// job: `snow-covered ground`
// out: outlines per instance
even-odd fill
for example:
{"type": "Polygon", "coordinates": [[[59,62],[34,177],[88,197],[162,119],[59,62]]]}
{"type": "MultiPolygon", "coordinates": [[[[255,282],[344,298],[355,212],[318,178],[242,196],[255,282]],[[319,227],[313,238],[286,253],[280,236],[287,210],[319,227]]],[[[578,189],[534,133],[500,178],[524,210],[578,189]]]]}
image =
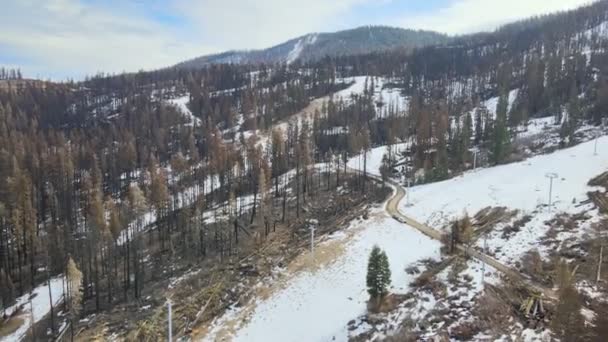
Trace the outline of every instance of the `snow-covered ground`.
{"type": "Polygon", "coordinates": [[[298,40],[295,44],[293,48],[288,54],[286,58],[286,64],[290,64],[299,58],[302,52],[307,45],[311,45],[315,43],[318,37],[318,34],[310,34],[298,40]]]}
{"type": "MultiPolygon", "coordinates": [[[[492,116],[492,119],[496,117],[498,101],[499,101],[499,97],[493,97],[483,102],[483,103],[487,109],[488,109],[492,116]]],[[[519,89],[514,89],[509,92],[508,98],[508,102],[507,113],[510,112],[510,111],[519,92],[519,89]]]]}
{"type": "MultiPolygon", "coordinates": [[[[353,222],[349,228],[317,247],[316,256],[323,260],[323,250],[343,250],[335,259],[327,260],[322,266],[306,268],[290,276],[283,286],[277,285],[268,298],[255,301],[253,310],[247,315],[243,307],[234,308],[216,322],[206,340],[216,340],[218,336],[229,337],[236,341],[346,341],[348,337],[347,323],[366,312],[367,301],[369,297],[366,291],[365,280],[367,260],[372,247],[376,244],[385,250],[389,258],[392,274],[392,293],[406,293],[409,289],[409,284],[415,277],[406,273],[405,268],[423,258],[438,258],[440,244],[415,231],[406,227],[390,218],[380,209],[376,209],[369,220],[353,222]],[[236,329],[227,335],[225,328],[232,321],[239,322],[236,329]]],[[[311,258],[309,253],[302,258],[311,258]]]]}
{"type": "Polygon", "coordinates": [[[559,129],[560,125],[555,125],[555,117],[551,116],[549,117],[537,118],[529,120],[527,126],[523,126],[524,129],[518,129],[517,138],[523,138],[536,136],[541,134],[549,130],[555,129],[559,129]]]}
{"type": "MultiPolygon", "coordinates": [[[[365,166],[369,174],[373,175],[380,176],[380,169],[384,155],[388,153],[389,147],[385,145],[375,148],[369,150],[367,154],[367,163],[365,166]]],[[[364,158],[362,154],[356,156],[349,159],[347,165],[351,169],[364,171],[364,158]]],[[[409,143],[398,143],[391,146],[392,151],[391,153],[395,156],[409,146],[409,143]]]]}
{"type": "MultiPolygon", "coordinates": [[[[7,308],[6,312],[9,316],[18,309],[22,307],[22,311],[17,316],[23,320],[18,329],[8,336],[0,337],[0,341],[19,341],[24,337],[31,325],[32,316],[35,323],[39,321],[50,312],[50,305],[51,301],[49,297],[49,287],[46,282],[35,288],[32,292],[31,306],[29,302],[30,294],[28,293],[18,298],[13,306],[7,308]],[[33,316],[31,308],[33,306],[33,316]]],[[[64,277],[57,277],[50,280],[50,287],[53,304],[54,306],[58,304],[63,300],[64,277]]]]}
{"type": "MultiPolygon", "coordinates": [[[[132,239],[133,235],[147,230],[149,225],[157,221],[157,217],[156,210],[152,209],[140,216],[139,221],[135,220],[129,223],[128,227],[121,232],[117,240],[117,245],[123,245],[127,240],[127,238],[132,239]]],[[[195,184],[174,195],[171,195],[169,200],[170,210],[176,210],[192,204],[203,194],[203,187],[198,184],[195,184]]],[[[204,183],[204,194],[208,194],[220,187],[218,175],[212,175],[207,177],[204,183]]]]}
{"type": "MultiPolygon", "coordinates": [[[[406,206],[402,202],[401,211],[431,226],[439,229],[444,228],[452,221],[463,216],[465,212],[471,215],[488,206],[500,206],[520,212],[514,220],[529,215],[531,219],[520,230],[508,238],[504,237],[501,230],[509,222],[495,228],[487,237],[488,252],[504,263],[515,265],[525,253],[534,248],[538,249],[544,256],[551,246],[541,246],[540,241],[552,227],[546,223],[560,213],[576,214],[583,212],[590,214],[592,218],[582,223],[579,229],[569,232],[559,233],[558,241],[564,241],[568,238],[581,237],[590,231],[593,224],[599,217],[592,204],[580,204],[587,199],[587,192],[594,189],[586,185],[590,179],[608,170],[608,137],[604,136],[598,139],[597,144],[598,155],[594,155],[595,140],[550,154],[537,156],[521,162],[467,172],[463,176],[436,183],[412,187],[410,195],[411,206],[406,206]],[[552,207],[548,208],[550,182],[546,175],[554,172],[559,176],[553,180],[552,207]]],[[[480,239],[477,243],[477,248],[482,248],[483,243],[480,239]]]]}
{"type": "Polygon", "coordinates": [[[190,120],[190,125],[199,126],[201,125],[201,119],[193,115],[193,114],[188,107],[189,99],[189,95],[188,95],[180,97],[176,98],[175,98],[168,101],[170,103],[176,106],[184,115],[184,116],[190,120]]]}
{"type": "Polygon", "coordinates": [[[409,105],[409,98],[403,95],[400,88],[390,88],[386,87],[387,80],[381,77],[359,76],[354,77],[345,78],[341,81],[352,84],[349,87],[334,94],[334,98],[340,98],[348,103],[353,95],[359,95],[363,94],[366,88],[366,79],[367,81],[367,87],[370,88],[373,78],[374,88],[374,92],[373,96],[375,104],[382,104],[383,108],[378,110],[378,115],[383,116],[382,110],[385,110],[392,106],[397,110],[402,112],[407,110],[409,105]]]}
{"type": "Polygon", "coordinates": [[[557,173],[559,177],[554,180],[552,198],[554,211],[571,211],[573,198],[578,201],[584,200],[589,189],[586,184],[592,178],[608,169],[608,136],[598,138],[598,155],[594,155],[594,140],[550,154],[537,156],[521,162],[467,172],[463,176],[436,183],[412,187],[411,196],[412,206],[402,206],[402,211],[420,220],[438,228],[461,216],[465,210],[471,215],[488,206],[502,206],[529,212],[535,210],[539,204],[548,203],[549,179],[545,177],[547,173],[557,173]]]}
{"type": "Polygon", "coordinates": [[[368,76],[357,76],[345,78],[340,81],[351,84],[348,88],[342,90],[334,93],[334,98],[339,99],[337,98],[341,98],[345,101],[347,101],[354,95],[359,95],[364,93],[365,87],[365,80],[369,78],[368,76]]]}
{"type": "MultiPolygon", "coordinates": [[[[354,333],[348,331],[348,322],[366,313],[365,267],[369,251],[375,243],[386,250],[390,260],[393,277],[391,292],[406,293],[411,290],[409,284],[416,276],[407,274],[404,269],[425,258],[439,256],[439,242],[433,241],[388,217],[380,208],[373,211],[370,220],[355,221],[345,230],[317,246],[317,257],[323,260],[321,265],[305,267],[293,272],[287,267],[264,295],[243,306],[235,307],[214,322],[205,340],[227,338],[239,341],[324,341],[331,340],[344,341],[354,333]],[[337,254],[329,258],[322,257],[324,249],[339,250],[337,254]]],[[[411,206],[402,205],[401,210],[407,214],[440,229],[466,212],[471,215],[488,206],[503,206],[520,211],[519,218],[526,214],[533,214],[531,220],[511,238],[505,239],[495,232],[489,233],[488,246],[491,252],[502,251],[495,256],[500,260],[512,265],[527,251],[536,247],[549,228],[546,222],[560,212],[573,213],[592,210],[590,206],[580,206],[590,188],[586,183],[592,178],[608,169],[608,136],[597,139],[597,155],[594,155],[595,140],[549,154],[537,156],[518,163],[470,171],[459,177],[442,182],[412,187],[411,206]],[[553,182],[552,207],[547,208],[549,181],[546,175],[553,172],[559,175],[553,182]]],[[[471,261],[460,277],[472,279],[466,289],[450,289],[450,299],[456,295],[462,301],[469,301],[483,290],[481,276],[483,268],[479,262],[471,261]]],[[[413,307],[403,307],[390,315],[389,320],[396,324],[405,317],[421,318],[435,308],[438,301],[427,294],[420,293],[420,298],[413,307]]],[[[378,147],[368,152],[368,171],[376,175],[387,147],[378,147]]],[[[486,281],[494,282],[498,277],[493,269],[486,267],[486,281]]],[[[361,157],[355,157],[349,161],[349,167],[362,169],[361,157]]],[[[438,275],[438,279],[446,281],[447,271],[438,275]]],[[[366,329],[365,323],[360,323],[355,332],[366,329]]],[[[481,240],[476,247],[481,249],[481,240]]]]}

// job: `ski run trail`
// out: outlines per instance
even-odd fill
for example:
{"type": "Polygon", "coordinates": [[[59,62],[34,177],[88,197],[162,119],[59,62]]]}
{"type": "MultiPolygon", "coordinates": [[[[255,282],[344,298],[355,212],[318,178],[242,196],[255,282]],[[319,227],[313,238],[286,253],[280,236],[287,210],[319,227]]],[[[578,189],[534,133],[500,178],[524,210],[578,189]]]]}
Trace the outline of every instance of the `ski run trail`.
{"type": "MultiPolygon", "coordinates": [[[[386,203],[372,208],[368,219],[355,219],[346,229],[317,241],[314,257],[309,251],[283,269],[277,269],[278,277],[268,287],[266,294],[253,299],[244,306],[234,307],[213,322],[204,340],[265,341],[348,341],[347,323],[366,313],[368,296],[365,284],[367,259],[373,246],[378,245],[386,251],[390,261],[392,276],[391,293],[406,293],[411,290],[409,284],[417,276],[406,274],[405,269],[425,259],[440,259],[440,243],[393,219],[385,210],[386,203]]],[[[400,211],[435,228],[441,228],[465,212],[472,214],[487,206],[504,206],[526,213],[535,213],[534,219],[515,238],[505,241],[494,235],[489,237],[489,249],[500,249],[504,252],[496,256],[502,263],[511,264],[518,260],[525,251],[535,247],[540,237],[546,232],[544,228],[534,228],[558,212],[574,213],[589,209],[577,205],[592,188],[587,185],[588,180],[608,169],[608,136],[597,139],[597,155],[593,155],[595,140],[545,155],[541,155],[516,163],[470,171],[461,176],[442,182],[412,187],[410,195],[411,205],[407,206],[401,200],[400,211]],[[558,178],[554,179],[551,209],[547,207],[549,180],[545,177],[548,172],[558,173],[558,178]]],[[[369,173],[377,176],[381,158],[387,147],[381,147],[368,152],[369,173]]],[[[360,158],[353,158],[348,166],[356,169],[360,164],[360,158]]]]}

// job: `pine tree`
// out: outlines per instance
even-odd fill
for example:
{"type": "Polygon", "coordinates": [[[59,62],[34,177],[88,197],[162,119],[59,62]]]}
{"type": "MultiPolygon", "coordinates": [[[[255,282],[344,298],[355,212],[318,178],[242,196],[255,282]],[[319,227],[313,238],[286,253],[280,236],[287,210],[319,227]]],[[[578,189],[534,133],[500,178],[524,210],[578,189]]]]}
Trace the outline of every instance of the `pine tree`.
{"type": "Polygon", "coordinates": [[[73,317],[74,318],[80,311],[82,295],[81,288],[83,276],[81,271],[78,268],[72,257],[69,257],[68,262],[66,268],[67,284],[69,300],[69,310],[73,317]]]}
{"type": "Polygon", "coordinates": [[[81,289],[83,277],[82,272],[78,268],[72,257],[69,257],[66,267],[67,293],[68,310],[70,314],[70,321],[71,319],[70,329],[73,341],[74,333],[74,323],[79,313],[81,308],[82,298],[82,293],[81,289]]]}
{"type": "Polygon", "coordinates": [[[510,139],[507,124],[507,118],[508,98],[506,93],[503,93],[500,97],[497,105],[496,114],[496,120],[491,138],[491,149],[490,153],[491,161],[495,164],[503,163],[510,153],[510,139]]]}
{"type": "Polygon", "coordinates": [[[475,134],[474,143],[475,145],[479,145],[484,139],[484,121],[488,116],[487,112],[487,108],[484,107],[486,106],[481,105],[475,112],[475,134]]]}
{"type": "Polygon", "coordinates": [[[581,110],[576,85],[574,84],[571,89],[570,98],[568,106],[568,139],[570,145],[574,144],[575,137],[575,133],[578,127],[581,116],[581,110]]]}
{"type": "Polygon", "coordinates": [[[553,318],[551,324],[551,328],[556,337],[563,341],[578,341],[584,330],[584,318],[581,313],[582,304],[578,292],[574,286],[573,275],[566,261],[559,259],[556,262],[556,283],[559,288],[559,301],[553,318]]]}
{"type": "Polygon", "coordinates": [[[377,246],[374,246],[370,254],[366,280],[367,288],[372,300],[376,301],[379,303],[384,296],[388,293],[388,287],[391,282],[391,274],[387,254],[377,246]]]}
{"type": "Polygon", "coordinates": [[[472,139],[472,129],[473,125],[472,120],[470,113],[467,113],[465,117],[464,123],[462,129],[460,139],[461,147],[460,145],[461,158],[460,156],[462,166],[464,166],[469,160],[471,137],[472,139]]]}
{"type": "Polygon", "coordinates": [[[585,320],[581,313],[582,304],[578,292],[572,284],[567,284],[564,288],[560,289],[559,300],[554,317],[553,318],[551,327],[554,334],[558,338],[563,342],[571,342],[580,341],[580,339],[583,334],[585,326],[585,320]]]}
{"type": "Polygon", "coordinates": [[[389,157],[387,153],[386,152],[383,156],[380,168],[379,169],[382,179],[383,185],[390,176],[390,172],[391,170],[389,157]]]}

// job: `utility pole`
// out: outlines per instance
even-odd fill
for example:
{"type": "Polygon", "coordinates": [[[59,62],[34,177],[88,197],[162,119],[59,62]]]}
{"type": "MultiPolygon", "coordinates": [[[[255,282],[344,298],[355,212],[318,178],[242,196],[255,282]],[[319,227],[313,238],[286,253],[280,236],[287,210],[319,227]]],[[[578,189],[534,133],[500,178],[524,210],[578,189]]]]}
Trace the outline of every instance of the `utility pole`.
{"type": "Polygon", "coordinates": [[[477,151],[475,151],[474,154],[474,160],[473,167],[474,171],[476,169],[477,157],[477,151]]]}
{"type": "Polygon", "coordinates": [[[548,173],[544,176],[548,178],[549,178],[550,182],[549,192],[549,196],[548,205],[549,211],[551,210],[552,200],[552,193],[553,179],[557,178],[559,174],[555,173],[548,173]]]}
{"type": "Polygon", "coordinates": [[[601,278],[601,268],[603,260],[603,244],[600,248],[599,258],[597,274],[596,283],[599,283],[601,278]]]}
{"type": "Polygon", "coordinates": [[[167,299],[168,318],[168,341],[171,342],[172,342],[172,303],[170,299],[167,299]]]}
{"type": "Polygon", "coordinates": [[[476,148],[475,148],[471,150],[473,153],[473,170],[476,170],[477,164],[477,157],[479,150],[476,148]]]}
{"type": "Polygon", "coordinates": [[[311,257],[314,261],[314,237],[317,223],[314,221],[313,221],[309,223],[310,237],[310,245],[311,257]]]}

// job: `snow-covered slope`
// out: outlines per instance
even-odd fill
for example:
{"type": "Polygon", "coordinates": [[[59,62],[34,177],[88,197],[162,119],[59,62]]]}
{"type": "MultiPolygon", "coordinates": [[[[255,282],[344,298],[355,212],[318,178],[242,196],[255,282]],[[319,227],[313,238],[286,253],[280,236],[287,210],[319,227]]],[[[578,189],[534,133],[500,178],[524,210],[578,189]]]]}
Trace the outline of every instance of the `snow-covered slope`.
{"type": "MultiPolygon", "coordinates": [[[[287,281],[279,279],[271,290],[272,294],[268,298],[257,301],[248,316],[246,307],[236,308],[217,321],[206,340],[215,341],[219,336],[230,337],[235,341],[347,341],[348,336],[347,323],[366,312],[368,296],[365,284],[367,259],[372,248],[376,244],[385,250],[390,261],[392,276],[392,293],[406,293],[409,289],[409,283],[416,277],[406,273],[405,269],[420,259],[429,258],[439,258],[439,243],[432,240],[412,229],[408,229],[385,214],[382,209],[376,209],[369,220],[353,222],[350,228],[318,246],[315,253],[315,266],[306,268],[295,274],[286,274],[287,281]],[[230,322],[237,322],[237,329],[228,333],[225,328],[232,326],[230,322]]],[[[310,261],[311,256],[308,254],[301,257],[310,261]]]]}
{"type": "Polygon", "coordinates": [[[465,209],[470,215],[487,206],[503,206],[524,211],[534,211],[537,205],[548,203],[549,179],[545,177],[547,173],[556,173],[560,176],[553,182],[553,211],[567,211],[572,209],[573,200],[579,201],[585,199],[588,188],[586,184],[592,178],[608,169],[608,137],[604,136],[598,139],[598,156],[594,155],[594,140],[547,155],[537,156],[521,162],[468,172],[462,176],[441,182],[413,187],[410,197],[414,205],[410,207],[402,207],[403,211],[422,221],[439,228],[454,219],[462,215],[465,209]]]}
{"type": "Polygon", "coordinates": [[[190,125],[199,126],[201,125],[201,119],[195,116],[188,107],[188,104],[190,100],[188,95],[187,95],[185,96],[184,96],[169,100],[168,102],[176,106],[184,115],[184,116],[190,120],[190,125]]]}
{"type": "Polygon", "coordinates": [[[10,316],[21,307],[23,311],[17,315],[23,320],[17,330],[7,336],[0,338],[0,341],[18,341],[23,339],[27,332],[31,327],[31,321],[33,316],[34,322],[38,322],[50,312],[51,298],[54,306],[63,301],[64,285],[65,281],[63,277],[57,277],[50,280],[50,293],[51,297],[49,297],[49,285],[44,283],[33,289],[31,293],[31,306],[30,303],[30,294],[25,294],[17,299],[15,304],[6,309],[6,314],[10,316]],[[31,309],[33,307],[33,313],[31,309]]]}
{"type": "Polygon", "coordinates": [[[406,48],[419,47],[448,42],[450,38],[442,34],[430,31],[412,30],[383,26],[365,26],[353,29],[329,33],[311,33],[262,50],[241,50],[229,51],[217,54],[204,56],[180,63],[175,67],[184,68],[199,68],[207,64],[232,63],[280,63],[284,62],[291,63],[296,60],[315,61],[328,56],[335,56],[352,55],[384,51],[400,48],[406,48]]]}
{"type": "MultiPolygon", "coordinates": [[[[371,175],[380,176],[380,169],[384,155],[389,153],[389,146],[381,146],[374,148],[370,149],[367,154],[367,162],[365,166],[367,168],[367,172],[371,175]]],[[[349,159],[347,165],[351,169],[364,171],[364,158],[362,154],[356,156],[349,159]]],[[[399,143],[391,146],[390,148],[394,156],[406,149],[409,145],[409,143],[399,143]]]]}
{"type": "Polygon", "coordinates": [[[378,112],[379,116],[382,116],[382,109],[380,106],[385,108],[391,106],[396,107],[393,109],[400,111],[407,111],[409,104],[409,98],[402,94],[402,90],[398,88],[392,88],[386,87],[387,79],[381,77],[359,76],[345,78],[340,81],[347,83],[351,83],[351,86],[334,94],[334,99],[341,99],[348,103],[353,96],[358,96],[364,93],[366,86],[370,88],[372,81],[374,85],[374,90],[373,99],[378,107],[378,112]]]}
{"type": "MultiPolygon", "coordinates": [[[[484,106],[488,109],[492,116],[492,119],[496,117],[498,101],[499,101],[499,97],[493,97],[483,102],[484,106]]],[[[507,113],[510,112],[515,100],[517,97],[519,93],[519,89],[514,89],[509,92],[508,97],[508,102],[507,113]]]]}
{"type": "MultiPolygon", "coordinates": [[[[264,295],[242,306],[235,307],[214,322],[206,339],[210,341],[225,338],[237,341],[346,341],[351,334],[348,322],[355,321],[365,313],[367,298],[365,276],[368,254],[375,243],[385,249],[389,257],[393,275],[391,293],[406,293],[410,291],[409,283],[415,278],[403,270],[425,258],[438,258],[440,243],[429,239],[416,231],[390,218],[382,208],[372,210],[370,219],[352,222],[349,228],[320,243],[316,248],[315,259],[308,252],[286,268],[277,271],[280,275],[265,285],[264,295]]],[[[487,206],[503,206],[521,211],[518,217],[531,213],[534,218],[510,239],[503,239],[499,231],[489,233],[488,250],[504,263],[514,266],[523,253],[535,247],[550,227],[545,223],[559,212],[576,213],[583,211],[594,214],[592,205],[580,206],[590,188],[586,183],[592,178],[608,169],[608,136],[597,139],[597,156],[594,152],[595,140],[550,154],[537,156],[521,162],[467,172],[463,176],[442,182],[412,187],[411,207],[402,202],[400,210],[417,219],[439,228],[466,212],[473,214],[487,206]],[[545,175],[555,172],[560,176],[554,180],[551,209],[547,208],[549,179],[545,175]]],[[[475,288],[464,297],[469,299],[481,291],[481,266],[474,263],[469,265],[468,274],[473,280],[475,288]]],[[[387,147],[371,149],[369,163],[370,173],[377,173],[378,163],[387,147]]],[[[590,220],[574,232],[559,237],[565,239],[583,234],[594,220],[590,220]]],[[[353,168],[360,168],[361,163],[356,157],[348,163],[353,168]]],[[[435,305],[431,302],[418,310],[427,312],[435,305]]],[[[404,312],[413,317],[414,312],[408,309],[397,311],[398,316],[404,312]]],[[[355,323],[356,329],[365,329],[364,324],[355,323]]],[[[491,283],[499,279],[489,273],[491,283]]],[[[391,316],[396,324],[400,323],[398,317],[391,316]]],[[[445,278],[446,272],[439,275],[439,279],[445,278]]],[[[481,241],[477,241],[477,248],[481,248],[481,241]]]]}
{"type": "Polygon", "coordinates": [[[303,50],[307,46],[312,45],[316,42],[318,35],[316,34],[310,34],[298,40],[291,51],[288,54],[286,58],[286,64],[290,64],[297,60],[300,56],[303,50]]]}

